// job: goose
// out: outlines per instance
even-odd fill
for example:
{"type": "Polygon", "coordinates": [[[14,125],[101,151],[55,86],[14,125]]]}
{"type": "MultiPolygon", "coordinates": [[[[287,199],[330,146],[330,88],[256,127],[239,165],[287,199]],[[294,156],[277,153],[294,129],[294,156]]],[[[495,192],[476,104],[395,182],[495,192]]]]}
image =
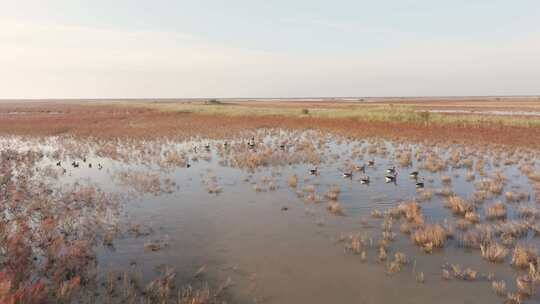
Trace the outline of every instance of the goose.
{"type": "Polygon", "coordinates": [[[311,175],[316,175],[318,174],[318,170],[316,166],[315,168],[310,169],[309,172],[311,175]]]}
{"type": "Polygon", "coordinates": [[[255,139],[253,136],[248,142],[248,147],[252,149],[255,147],[255,139]]]}
{"type": "Polygon", "coordinates": [[[375,164],[375,160],[371,159],[373,160],[368,160],[367,164],[369,165],[367,166],[374,166],[375,164]]]}
{"type": "Polygon", "coordinates": [[[210,149],[210,144],[207,144],[204,146],[205,150],[209,151],[210,149]]]}
{"type": "Polygon", "coordinates": [[[418,177],[419,173],[418,171],[414,171],[409,174],[410,176],[411,177],[416,179],[418,177]]]}
{"type": "Polygon", "coordinates": [[[387,168],[386,172],[390,174],[395,174],[396,170],[395,166],[392,167],[388,168],[387,168]]]}
{"type": "Polygon", "coordinates": [[[285,144],[280,144],[280,146],[279,146],[281,150],[285,150],[285,144]]]}
{"type": "Polygon", "coordinates": [[[55,165],[60,167],[61,165],[61,161],[59,161],[56,163],[57,164],[55,165]]]}
{"type": "Polygon", "coordinates": [[[343,177],[346,178],[352,178],[353,174],[353,172],[351,171],[347,171],[349,172],[343,172],[343,177]]]}
{"type": "Polygon", "coordinates": [[[191,166],[191,164],[187,163],[186,166],[186,168],[190,168],[191,166]]]}
{"type": "Polygon", "coordinates": [[[98,164],[98,168],[100,171],[103,167],[99,162],[98,164]]]}
{"type": "Polygon", "coordinates": [[[417,189],[425,188],[424,187],[424,182],[422,181],[420,182],[416,182],[415,185],[417,189]]]}
{"type": "Polygon", "coordinates": [[[92,163],[89,163],[89,166],[87,167],[92,168],[92,163]]]}
{"type": "Polygon", "coordinates": [[[365,176],[360,179],[361,184],[369,184],[370,182],[370,178],[369,176],[365,176]]]}
{"type": "Polygon", "coordinates": [[[385,176],[385,179],[387,183],[394,182],[396,181],[397,173],[395,173],[392,175],[390,174],[385,176]]]}
{"type": "Polygon", "coordinates": [[[87,160],[86,157],[83,157],[83,161],[85,164],[87,160]]]}

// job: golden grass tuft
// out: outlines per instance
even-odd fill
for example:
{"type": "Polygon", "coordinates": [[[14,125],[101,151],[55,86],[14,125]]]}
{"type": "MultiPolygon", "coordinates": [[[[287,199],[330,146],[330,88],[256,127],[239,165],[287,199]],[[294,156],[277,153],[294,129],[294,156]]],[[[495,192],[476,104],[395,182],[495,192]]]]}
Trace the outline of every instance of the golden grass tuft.
{"type": "Polygon", "coordinates": [[[514,249],[514,250],[511,262],[512,265],[518,268],[525,269],[529,267],[529,263],[536,263],[537,259],[537,252],[536,248],[522,244],[518,244],[514,249]]]}
{"type": "Polygon", "coordinates": [[[480,245],[481,253],[482,257],[487,260],[491,262],[498,263],[502,263],[508,255],[509,254],[509,250],[505,247],[495,242],[493,242],[487,245],[480,245]]]}
{"type": "Polygon", "coordinates": [[[450,184],[452,182],[452,178],[451,177],[447,175],[443,175],[441,178],[441,182],[444,184],[450,184]]]}
{"type": "Polygon", "coordinates": [[[521,275],[516,278],[516,286],[519,294],[527,298],[532,297],[535,293],[535,282],[528,276],[530,275],[521,275]]]}
{"type": "Polygon", "coordinates": [[[485,212],[486,218],[486,219],[491,220],[499,220],[506,219],[507,215],[507,207],[501,202],[497,202],[492,205],[486,208],[485,212]]]}
{"type": "Polygon", "coordinates": [[[293,175],[288,178],[288,185],[292,188],[297,188],[298,183],[298,179],[297,175],[293,175]]]}
{"type": "Polygon", "coordinates": [[[414,225],[419,226],[424,224],[424,217],[420,206],[417,202],[413,201],[412,202],[404,203],[399,203],[398,208],[405,217],[406,220],[410,223],[414,225]]]}
{"type": "Polygon", "coordinates": [[[478,272],[470,268],[465,268],[467,269],[462,270],[461,266],[457,264],[452,264],[451,267],[453,276],[456,278],[461,280],[472,281],[476,280],[478,275],[478,272]]]}
{"type": "Polygon", "coordinates": [[[383,217],[383,213],[379,210],[375,208],[371,212],[371,216],[375,218],[381,218],[383,217]]]}
{"type": "Polygon", "coordinates": [[[449,196],[447,200],[445,207],[450,208],[453,214],[464,216],[467,212],[471,212],[474,211],[474,206],[461,198],[457,196],[449,196]]]}
{"type": "MultiPolygon", "coordinates": [[[[414,243],[422,247],[422,248],[429,249],[433,247],[440,248],[444,247],[445,242],[447,238],[446,230],[439,224],[435,224],[433,225],[429,224],[416,230],[411,236],[414,243]]],[[[429,252],[428,250],[425,251],[429,252]]]]}
{"type": "Polygon", "coordinates": [[[464,218],[468,221],[472,223],[479,223],[480,221],[480,216],[476,213],[472,211],[467,211],[465,214],[464,218]]]}
{"type": "Polygon", "coordinates": [[[506,282],[502,280],[500,281],[493,281],[491,285],[492,285],[492,289],[495,293],[496,295],[501,296],[501,297],[506,296],[507,293],[506,282]]]}

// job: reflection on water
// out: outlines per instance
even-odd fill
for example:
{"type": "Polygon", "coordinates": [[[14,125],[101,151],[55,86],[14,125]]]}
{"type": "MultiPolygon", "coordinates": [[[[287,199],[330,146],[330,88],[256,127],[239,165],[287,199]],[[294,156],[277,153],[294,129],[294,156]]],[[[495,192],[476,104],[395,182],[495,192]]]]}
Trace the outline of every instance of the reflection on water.
{"type": "MultiPolygon", "coordinates": [[[[168,267],[174,268],[178,285],[202,285],[204,281],[217,288],[226,289],[228,302],[248,303],[495,303],[505,301],[492,290],[492,282],[505,281],[507,292],[517,293],[516,277],[526,275],[530,269],[511,267],[515,245],[523,243],[538,248],[538,239],[534,237],[540,214],[536,208],[538,185],[538,151],[493,147],[441,146],[377,140],[354,140],[312,131],[300,132],[261,130],[257,134],[226,141],[200,139],[179,143],[167,140],[141,142],[128,140],[105,143],[62,138],[34,139],[6,138],[1,141],[5,149],[41,151],[45,156],[36,165],[56,184],[92,184],[103,191],[127,194],[114,239],[108,244],[97,246],[100,281],[107,281],[107,271],[138,270],[146,283],[168,267]],[[400,232],[407,219],[397,206],[416,200],[421,208],[423,225],[411,224],[412,233],[429,224],[441,224],[447,231],[443,248],[427,248],[415,245],[409,234],[400,232]],[[482,257],[480,247],[491,243],[502,244],[509,251],[501,263],[493,263],[482,257]],[[500,201],[507,207],[507,220],[486,220],[485,209],[500,201]],[[450,197],[461,197],[470,210],[460,215],[447,206],[450,197]],[[513,222],[526,224],[526,232],[515,236],[504,224],[513,222]],[[387,168],[396,167],[396,182],[386,182],[387,168]],[[476,272],[474,278],[461,275],[458,267],[476,272]],[[395,253],[404,254],[405,260],[396,264],[395,253]],[[289,177],[297,176],[296,187],[291,187],[289,177]],[[413,179],[408,173],[417,170],[420,178],[413,179]],[[369,185],[359,182],[366,176],[370,177],[369,185]],[[343,178],[343,172],[352,172],[352,178],[343,178]],[[317,167],[317,175],[311,175],[309,170],[317,167]],[[361,247],[356,253],[350,251],[354,246],[361,247]],[[374,162],[363,171],[359,167],[374,162]],[[489,239],[481,236],[489,231],[489,239]]],[[[538,294],[527,298],[530,302],[540,301],[538,294]]],[[[536,266],[536,259],[526,262],[536,266]]]]}

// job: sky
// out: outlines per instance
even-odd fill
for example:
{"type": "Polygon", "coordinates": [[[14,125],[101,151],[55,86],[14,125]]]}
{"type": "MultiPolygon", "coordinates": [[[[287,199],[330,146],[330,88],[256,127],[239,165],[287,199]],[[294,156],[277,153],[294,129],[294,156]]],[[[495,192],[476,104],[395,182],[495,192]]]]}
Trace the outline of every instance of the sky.
{"type": "Polygon", "coordinates": [[[0,0],[0,98],[139,98],[294,97],[418,96],[540,95],[540,0],[381,0],[377,1],[261,0],[193,1],[149,0],[0,0]]]}

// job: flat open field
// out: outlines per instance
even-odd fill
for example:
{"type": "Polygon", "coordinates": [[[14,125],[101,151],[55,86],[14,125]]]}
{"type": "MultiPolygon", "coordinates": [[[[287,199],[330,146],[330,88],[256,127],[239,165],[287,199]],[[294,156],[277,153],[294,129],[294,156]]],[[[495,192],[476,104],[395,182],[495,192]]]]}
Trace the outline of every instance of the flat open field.
{"type": "Polygon", "coordinates": [[[0,102],[0,303],[146,303],[173,304],[264,303],[370,303],[540,303],[540,134],[539,101],[533,98],[475,100],[367,100],[363,102],[323,100],[123,101],[48,101],[0,102]]]}
{"type": "Polygon", "coordinates": [[[297,129],[313,128],[359,138],[371,136],[380,136],[391,139],[451,141],[467,143],[489,143],[536,147],[540,146],[540,118],[522,113],[536,113],[540,104],[540,100],[529,98],[502,102],[497,100],[471,101],[475,108],[481,108],[485,111],[509,110],[507,105],[515,102],[519,110],[518,115],[505,115],[458,113],[431,113],[426,111],[444,108],[465,111],[470,107],[468,101],[402,101],[398,103],[385,101],[362,104],[350,102],[314,101],[231,101],[212,103],[201,101],[164,102],[118,101],[113,102],[95,101],[75,102],[71,101],[45,102],[0,102],[0,133],[24,135],[53,135],[68,134],[109,138],[119,136],[146,137],[163,136],[188,137],[196,135],[217,138],[235,134],[243,130],[278,127],[297,129]]]}

